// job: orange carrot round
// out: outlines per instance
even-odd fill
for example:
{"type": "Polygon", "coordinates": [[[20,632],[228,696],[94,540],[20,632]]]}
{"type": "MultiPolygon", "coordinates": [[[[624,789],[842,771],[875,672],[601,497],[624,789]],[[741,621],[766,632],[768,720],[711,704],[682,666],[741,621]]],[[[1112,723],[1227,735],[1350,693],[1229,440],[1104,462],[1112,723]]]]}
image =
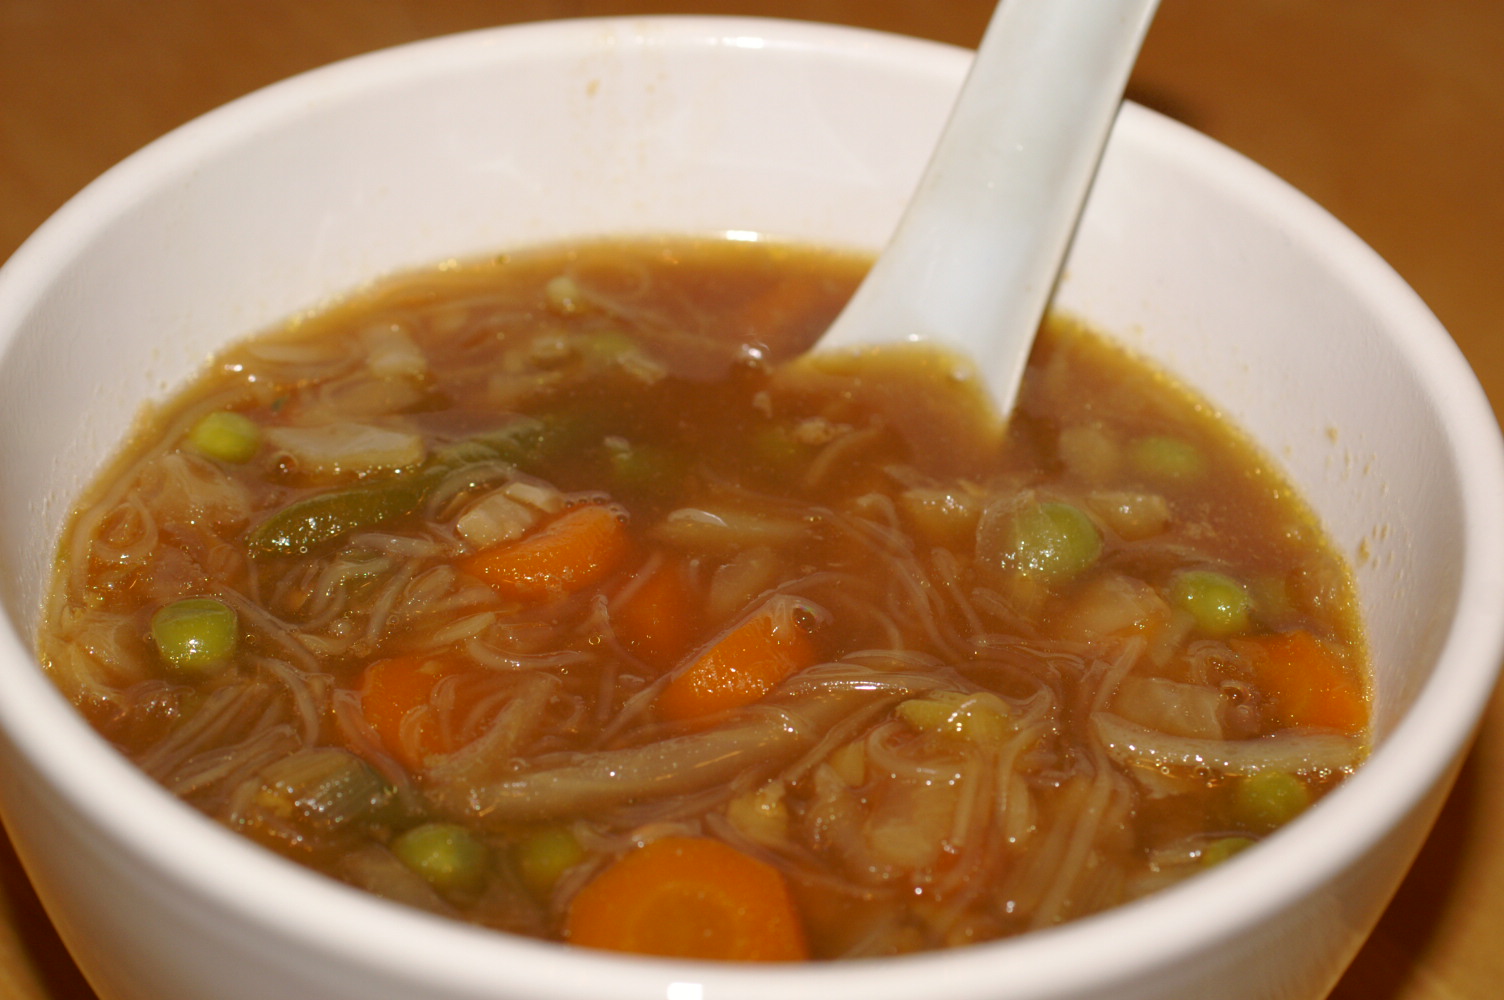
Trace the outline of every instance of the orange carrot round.
{"type": "Polygon", "coordinates": [[[729,961],[797,961],[809,958],[801,920],[785,880],[777,870],[714,839],[691,837],[667,837],[650,843],[623,856],[583,888],[571,903],[564,928],[567,941],[584,946],[656,956],[729,961]]]}
{"type": "Polygon", "coordinates": [[[1293,631],[1241,638],[1228,642],[1235,650],[1250,657],[1276,716],[1282,724],[1360,732],[1367,723],[1369,707],[1363,688],[1356,674],[1348,666],[1337,649],[1305,630],[1293,631]]]}
{"type": "Polygon", "coordinates": [[[817,656],[812,639],[787,610],[769,602],[704,650],[669,682],[658,698],[657,707],[662,718],[677,721],[689,720],[752,704],[795,673],[815,663],[817,656]]]}
{"type": "Polygon", "coordinates": [[[457,749],[449,732],[431,715],[418,716],[408,728],[407,719],[414,710],[427,711],[434,689],[442,679],[465,671],[465,667],[455,660],[444,657],[415,655],[373,661],[362,674],[361,697],[362,713],[392,755],[409,769],[420,768],[427,756],[452,752],[457,749]]]}
{"type": "Polygon", "coordinates": [[[661,671],[678,662],[690,649],[696,630],[697,610],[693,596],[683,577],[679,563],[671,559],[662,562],[629,596],[613,609],[612,620],[617,636],[635,655],[661,671]]]}
{"type": "Polygon", "coordinates": [[[593,503],[572,508],[522,539],[486,548],[460,561],[460,569],[479,578],[503,595],[529,602],[574,593],[606,578],[624,562],[631,548],[629,535],[618,511],[603,504],[593,503]]]}

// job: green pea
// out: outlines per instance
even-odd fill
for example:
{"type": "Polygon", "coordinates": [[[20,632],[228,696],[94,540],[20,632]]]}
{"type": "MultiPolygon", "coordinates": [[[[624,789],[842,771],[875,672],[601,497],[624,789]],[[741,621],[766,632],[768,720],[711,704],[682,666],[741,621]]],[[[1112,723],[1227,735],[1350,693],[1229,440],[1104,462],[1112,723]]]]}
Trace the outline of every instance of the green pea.
{"type": "Polygon", "coordinates": [[[1072,578],[1093,564],[1101,554],[1102,542],[1099,532],[1089,517],[1079,508],[1064,502],[1046,501],[1026,504],[1015,511],[1010,528],[1010,550],[1014,565],[1023,576],[1038,578],[1046,582],[1058,582],[1072,578]]]}
{"type": "Polygon", "coordinates": [[[259,449],[261,434],[259,426],[248,417],[233,411],[216,411],[203,416],[189,432],[187,440],[190,447],[206,457],[230,463],[243,463],[251,459],[259,449]]]}
{"type": "Polygon", "coordinates": [[[489,859],[489,851],[485,844],[463,826],[447,823],[428,823],[408,830],[393,840],[391,847],[394,854],[409,868],[441,891],[475,891],[483,884],[489,859]]]}
{"type": "Polygon", "coordinates": [[[565,827],[550,827],[534,832],[517,843],[514,850],[514,860],[523,882],[540,898],[548,894],[559,877],[584,859],[585,851],[571,832],[565,827]]]}
{"type": "Polygon", "coordinates": [[[1245,631],[1250,623],[1251,599],[1243,586],[1231,577],[1219,572],[1208,570],[1187,570],[1175,575],[1170,584],[1170,599],[1172,605],[1190,614],[1201,632],[1212,637],[1224,637],[1245,631]]]}
{"type": "Polygon", "coordinates": [[[198,674],[211,673],[229,664],[238,646],[238,617],[234,610],[218,600],[207,598],[189,598],[164,606],[153,615],[150,626],[151,636],[162,658],[179,671],[198,674]]]}
{"type": "Polygon", "coordinates": [[[1310,805],[1310,794],[1304,782],[1297,776],[1284,771],[1268,769],[1241,780],[1233,790],[1233,807],[1237,820],[1254,830],[1271,830],[1287,824],[1310,805]]]}
{"type": "Polygon", "coordinates": [[[1199,478],[1205,470],[1205,458],[1196,446],[1182,439],[1163,435],[1152,435],[1135,440],[1130,446],[1129,455],[1131,466],[1142,475],[1158,481],[1186,482],[1199,478]]]}
{"type": "Polygon", "coordinates": [[[1201,852],[1201,861],[1203,865],[1209,867],[1219,864],[1253,845],[1255,841],[1249,837],[1230,836],[1220,838],[1208,844],[1201,852]]]}

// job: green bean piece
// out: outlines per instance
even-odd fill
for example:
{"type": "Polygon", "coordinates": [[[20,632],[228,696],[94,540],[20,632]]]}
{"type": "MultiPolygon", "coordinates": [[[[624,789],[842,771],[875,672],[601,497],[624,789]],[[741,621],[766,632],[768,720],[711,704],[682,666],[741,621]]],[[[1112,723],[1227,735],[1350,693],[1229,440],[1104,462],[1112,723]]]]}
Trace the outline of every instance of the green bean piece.
{"type": "Polygon", "coordinates": [[[432,475],[422,474],[414,477],[391,480],[381,484],[341,491],[316,494],[289,504],[252,530],[248,536],[248,543],[253,552],[272,554],[303,554],[315,547],[357,530],[362,530],[416,511],[437,481],[432,475]]]}
{"type": "Polygon", "coordinates": [[[1075,576],[1093,564],[1102,553],[1102,539],[1091,519],[1081,509],[1062,501],[1029,502],[1014,512],[1010,529],[1010,553],[1015,566],[1023,576],[1037,578],[1048,583],[1062,582],[1075,576]]]}
{"type": "Polygon", "coordinates": [[[1161,435],[1152,435],[1134,440],[1129,449],[1130,464],[1138,473],[1156,481],[1189,482],[1199,478],[1205,470],[1206,460],[1200,450],[1191,443],[1179,438],[1161,435]]]}
{"type": "Polygon", "coordinates": [[[260,428],[253,420],[236,411],[214,411],[199,419],[188,433],[187,442],[192,449],[209,458],[230,463],[239,464],[250,460],[259,449],[261,438],[260,428]]]}
{"type": "Polygon", "coordinates": [[[239,635],[238,617],[235,611],[220,601],[210,598],[188,598],[161,607],[151,618],[150,633],[160,655],[172,668],[182,673],[202,675],[215,672],[229,664],[237,648],[239,635]]]}
{"type": "Polygon", "coordinates": [[[298,751],[263,768],[259,776],[260,786],[253,800],[254,812],[253,821],[263,818],[276,825],[294,821],[308,833],[326,836],[390,819],[397,791],[364,760],[350,751],[336,747],[315,747],[298,751]]]}
{"type": "Polygon", "coordinates": [[[1226,574],[1209,570],[1187,570],[1176,574],[1171,581],[1170,598],[1172,605],[1190,614],[1200,632],[1213,637],[1225,637],[1245,631],[1249,628],[1252,602],[1245,588],[1238,582],[1226,574]]]}
{"type": "Polygon", "coordinates": [[[442,892],[472,892],[479,889],[484,881],[489,860],[489,848],[466,828],[457,824],[435,822],[424,824],[408,830],[393,840],[391,847],[394,854],[409,868],[442,892]]]}
{"type": "Polygon", "coordinates": [[[1252,830],[1268,831],[1283,826],[1304,811],[1310,805],[1310,794],[1304,782],[1296,775],[1278,769],[1267,769],[1238,782],[1233,792],[1233,808],[1238,820],[1252,830]]]}
{"type": "Polygon", "coordinates": [[[540,899],[548,896],[558,878],[585,858],[585,851],[571,832],[566,827],[548,827],[530,834],[515,845],[513,854],[518,873],[525,884],[540,899]]]}
{"type": "Polygon", "coordinates": [[[1201,863],[1205,866],[1210,867],[1221,863],[1225,861],[1256,843],[1252,838],[1237,836],[1229,836],[1217,839],[1208,844],[1201,852],[1201,863]]]}

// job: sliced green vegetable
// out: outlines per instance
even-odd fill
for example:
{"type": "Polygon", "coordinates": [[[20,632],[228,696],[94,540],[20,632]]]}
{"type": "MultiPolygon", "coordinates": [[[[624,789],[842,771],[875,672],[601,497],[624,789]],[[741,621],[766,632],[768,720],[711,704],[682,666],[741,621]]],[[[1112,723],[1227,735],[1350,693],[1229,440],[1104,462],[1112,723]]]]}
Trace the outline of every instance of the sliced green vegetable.
{"type": "Polygon", "coordinates": [[[1102,551],[1102,538],[1092,521],[1081,509],[1063,501],[1029,502],[1014,511],[1010,529],[1010,553],[1017,570],[1026,577],[1036,577],[1048,583],[1069,580],[1096,562],[1102,551]]]}
{"type": "Polygon", "coordinates": [[[249,817],[253,823],[262,817],[276,823],[295,822],[320,835],[334,834],[356,826],[386,820],[397,791],[362,759],[349,751],[334,747],[317,747],[296,752],[265,767],[259,775],[260,785],[252,801],[260,816],[249,817]]]}
{"type": "Polygon", "coordinates": [[[435,887],[443,891],[476,891],[483,883],[489,861],[489,850],[483,842],[463,826],[447,823],[427,823],[409,830],[395,838],[391,845],[392,851],[404,864],[435,887]]]}
{"type": "Polygon", "coordinates": [[[1269,769],[1243,779],[1237,784],[1233,792],[1233,807],[1239,821],[1254,830],[1271,830],[1287,824],[1308,807],[1311,800],[1309,790],[1299,777],[1286,771],[1275,769],[1269,769]]]}
{"type": "Polygon", "coordinates": [[[239,635],[238,617],[235,611],[220,601],[210,598],[189,598],[166,605],[153,614],[150,626],[151,635],[161,657],[175,669],[184,673],[203,674],[214,672],[229,664],[237,648],[239,635]]]}
{"type": "Polygon", "coordinates": [[[1201,632],[1212,637],[1225,637],[1246,631],[1249,626],[1252,601],[1243,586],[1231,577],[1219,572],[1208,570],[1187,570],[1174,575],[1170,587],[1170,600],[1172,605],[1190,614],[1201,632]]]}
{"type": "Polygon", "coordinates": [[[216,411],[205,415],[188,432],[187,443],[192,449],[209,458],[230,463],[243,463],[253,458],[260,446],[261,434],[259,426],[243,414],[233,411],[216,411]]]}

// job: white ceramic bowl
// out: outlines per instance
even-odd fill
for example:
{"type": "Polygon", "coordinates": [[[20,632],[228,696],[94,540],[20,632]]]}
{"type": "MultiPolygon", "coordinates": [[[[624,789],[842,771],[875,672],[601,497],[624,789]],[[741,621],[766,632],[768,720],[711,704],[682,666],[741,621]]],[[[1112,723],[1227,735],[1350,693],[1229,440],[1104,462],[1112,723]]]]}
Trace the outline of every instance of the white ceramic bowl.
{"type": "Polygon", "coordinates": [[[1061,291],[1060,303],[1193,381],[1282,460],[1355,564],[1377,670],[1379,748],[1362,772],[1282,834],[1193,882],[1117,911],[1008,942],[902,960],[778,968],[699,965],[621,958],[485,933],[384,904],[260,852],[170,799],[98,740],[35,668],[32,636],[58,530],[73,495],[118,443],[141,405],[185,379],[217,346],[391,270],[520,244],[607,233],[746,231],[875,250],[890,231],[969,61],[964,51],[833,27],[749,20],[655,19],[541,24],[432,41],[353,60],[274,86],[194,122],[128,159],[67,204],[0,271],[0,736],[0,804],[18,850],[68,945],[104,1000],[212,997],[216,1000],[478,1000],[484,998],[688,1000],[912,1000],[923,997],[1095,1000],[1290,998],[1324,995],[1368,932],[1429,828],[1494,683],[1504,625],[1504,470],[1497,424],[1453,343],[1408,288],[1345,229],[1268,174],[1207,140],[1135,106],[1123,110],[1061,291]]]}

